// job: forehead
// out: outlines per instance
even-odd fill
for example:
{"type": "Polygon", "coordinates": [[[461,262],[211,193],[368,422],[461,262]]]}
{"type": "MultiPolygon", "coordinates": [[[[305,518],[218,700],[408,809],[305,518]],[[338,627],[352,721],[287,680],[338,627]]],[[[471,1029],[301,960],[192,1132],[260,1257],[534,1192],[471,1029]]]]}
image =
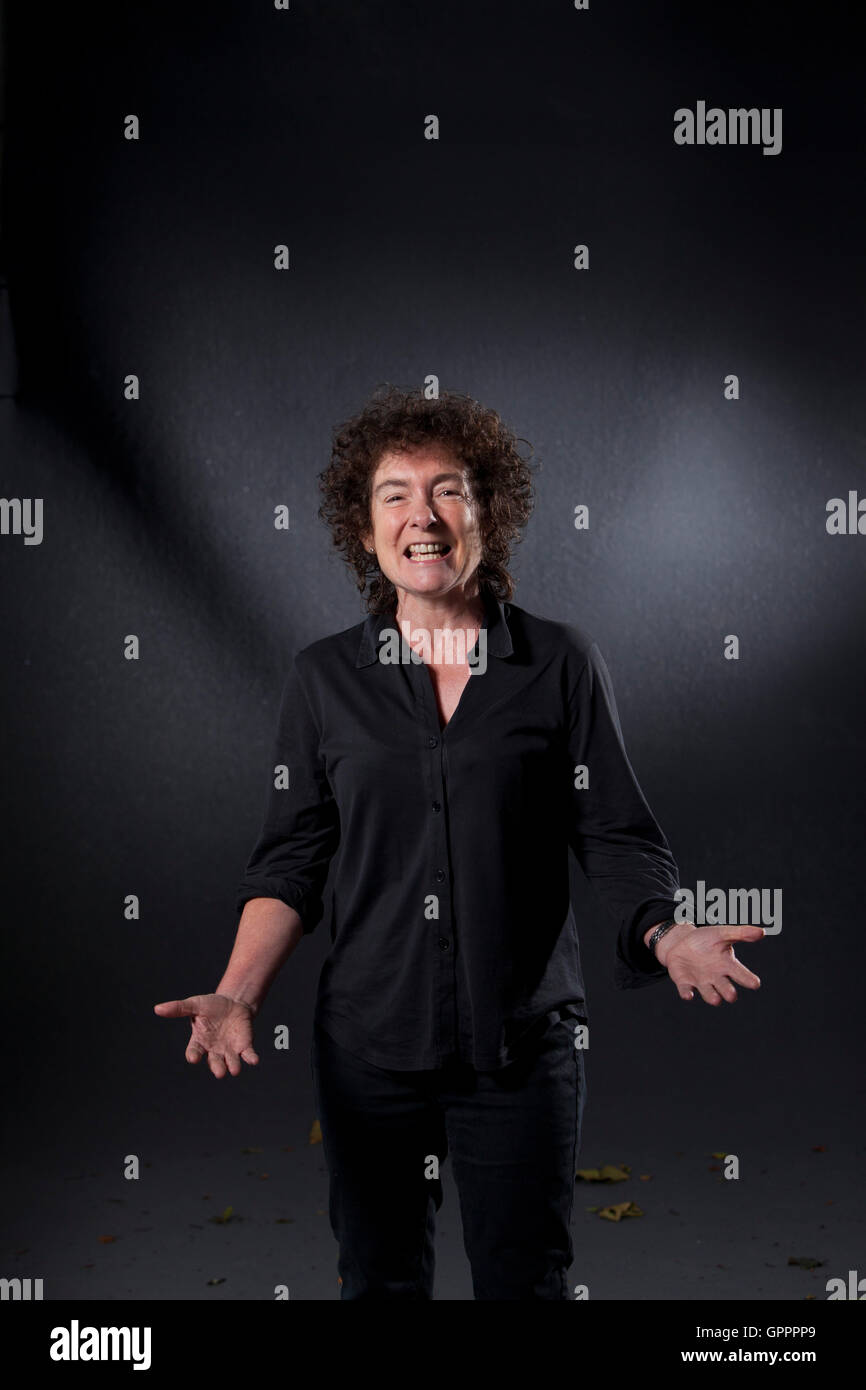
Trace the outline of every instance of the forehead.
{"type": "Polygon", "coordinates": [[[463,476],[466,471],[462,462],[450,447],[442,442],[415,446],[405,449],[389,448],[381,456],[374,473],[374,482],[386,477],[402,477],[406,478],[449,470],[463,476]]]}

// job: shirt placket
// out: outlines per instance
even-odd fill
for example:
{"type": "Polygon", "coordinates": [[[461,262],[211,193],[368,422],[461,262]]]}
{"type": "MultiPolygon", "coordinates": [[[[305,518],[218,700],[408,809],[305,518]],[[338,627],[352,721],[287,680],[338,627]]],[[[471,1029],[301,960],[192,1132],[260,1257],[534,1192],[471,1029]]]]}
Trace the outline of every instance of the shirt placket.
{"type": "Polygon", "coordinates": [[[429,824],[427,871],[428,893],[436,898],[438,918],[424,919],[428,934],[424,954],[431,965],[436,1017],[437,1045],[441,1062],[459,1052],[456,986],[456,947],[452,892],[452,868],[447,831],[447,761],[431,679],[422,662],[410,661],[409,670],[419,712],[418,728],[428,776],[429,824]]]}

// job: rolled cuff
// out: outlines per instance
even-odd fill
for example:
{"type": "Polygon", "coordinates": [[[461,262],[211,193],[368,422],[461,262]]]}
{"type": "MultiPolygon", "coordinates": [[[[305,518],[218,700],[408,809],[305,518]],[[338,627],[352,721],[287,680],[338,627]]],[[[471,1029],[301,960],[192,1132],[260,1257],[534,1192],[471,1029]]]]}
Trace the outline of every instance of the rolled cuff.
{"type": "Polygon", "coordinates": [[[674,898],[656,898],[641,904],[629,925],[622,929],[617,940],[614,974],[614,984],[618,989],[639,988],[657,981],[667,976],[667,970],[644,943],[643,936],[650,926],[674,916],[679,903],[674,898]]]}
{"type": "Polygon", "coordinates": [[[320,896],[306,892],[301,888],[288,884],[284,880],[277,877],[264,877],[253,884],[247,879],[239,889],[236,901],[236,909],[240,915],[247,902],[258,897],[273,898],[278,899],[297,912],[301,920],[303,934],[310,934],[320,922],[324,914],[324,907],[320,896]]]}

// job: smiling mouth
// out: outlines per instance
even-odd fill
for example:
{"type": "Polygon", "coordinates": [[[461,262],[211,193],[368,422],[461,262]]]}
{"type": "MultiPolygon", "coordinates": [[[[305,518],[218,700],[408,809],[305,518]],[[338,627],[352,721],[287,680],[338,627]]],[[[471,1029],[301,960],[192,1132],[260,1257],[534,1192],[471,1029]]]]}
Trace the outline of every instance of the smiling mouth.
{"type": "Polygon", "coordinates": [[[410,560],[417,563],[432,562],[443,559],[451,551],[451,547],[446,543],[414,543],[407,547],[403,555],[410,560]]]}

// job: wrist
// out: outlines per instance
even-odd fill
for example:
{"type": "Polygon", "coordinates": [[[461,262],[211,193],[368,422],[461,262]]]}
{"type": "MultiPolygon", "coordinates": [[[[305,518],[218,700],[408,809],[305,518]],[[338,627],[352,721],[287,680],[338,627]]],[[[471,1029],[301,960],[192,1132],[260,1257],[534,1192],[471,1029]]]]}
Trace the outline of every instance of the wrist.
{"type": "Polygon", "coordinates": [[[641,938],[646,948],[656,957],[659,944],[664,937],[674,928],[677,920],[673,917],[668,917],[663,919],[659,919],[652,925],[644,930],[641,938]]]}
{"type": "Polygon", "coordinates": [[[234,1002],[242,1005],[248,1009],[254,1018],[259,1009],[260,1002],[255,996],[247,995],[241,990],[236,992],[220,984],[216,989],[215,993],[234,1002]]]}
{"type": "Polygon", "coordinates": [[[687,922],[677,922],[666,932],[656,945],[654,954],[660,965],[666,968],[666,964],[671,952],[683,939],[687,935],[697,929],[695,924],[687,922]]]}

